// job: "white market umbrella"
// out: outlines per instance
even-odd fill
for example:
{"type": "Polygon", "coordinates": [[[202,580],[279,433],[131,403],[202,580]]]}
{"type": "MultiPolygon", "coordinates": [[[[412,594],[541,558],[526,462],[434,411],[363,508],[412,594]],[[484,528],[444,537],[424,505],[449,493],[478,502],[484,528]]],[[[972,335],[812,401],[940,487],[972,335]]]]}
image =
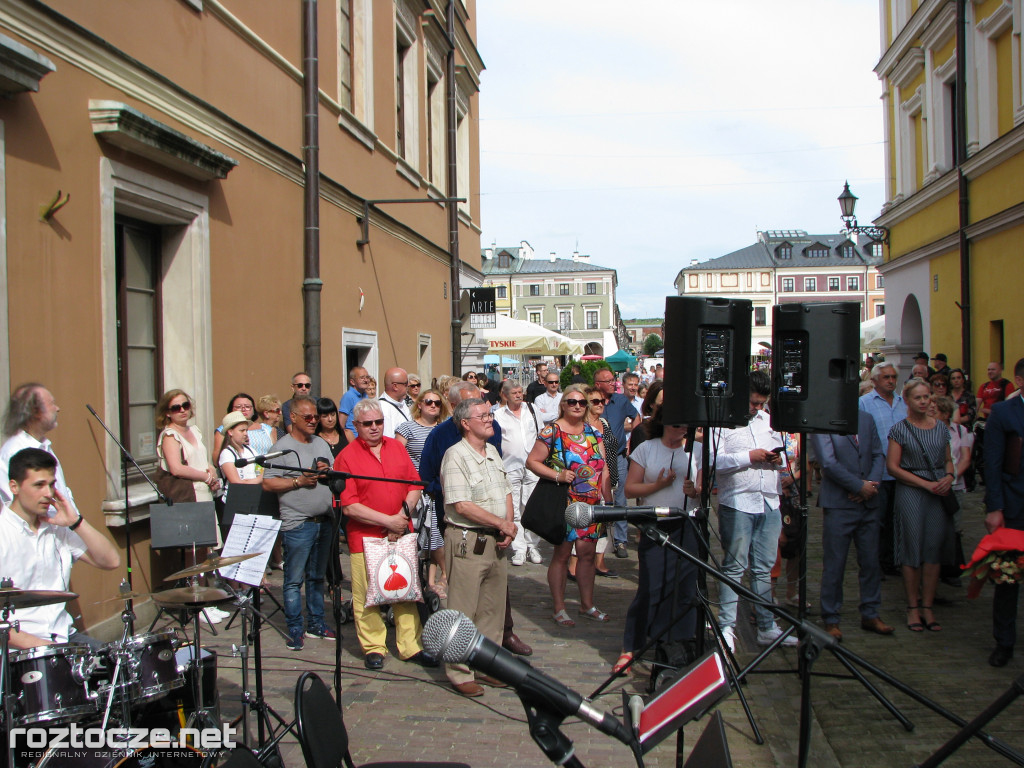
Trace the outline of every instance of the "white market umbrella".
{"type": "Polygon", "coordinates": [[[488,354],[517,355],[565,355],[582,354],[584,348],[583,344],[536,324],[503,316],[496,315],[496,328],[483,328],[473,329],[477,343],[486,344],[488,354]]]}
{"type": "Polygon", "coordinates": [[[870,319],[860,324],[860,343],[862,352],[878,352],[885,341],[885,315],[870,319]]]}

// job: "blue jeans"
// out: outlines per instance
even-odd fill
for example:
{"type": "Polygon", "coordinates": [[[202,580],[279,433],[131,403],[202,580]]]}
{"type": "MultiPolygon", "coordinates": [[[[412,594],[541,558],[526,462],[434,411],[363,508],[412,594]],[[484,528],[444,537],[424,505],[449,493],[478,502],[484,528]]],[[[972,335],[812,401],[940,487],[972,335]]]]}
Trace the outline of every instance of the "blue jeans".
{"type": "Polygon", "coordinates": [[[297,527],[282,533],[284,554],[283,588],[284,608],[289,634],[294,634],[307,628],[317,630],[325,626],[324,600],[324,584],[326,568],[330,551],[330,538],[333,528],[329,521],[320,523],[309,520],[297,527]],[[307,620],[303,625],[301,588],[305,580],[307,620]]]}
{"type": "MultiPolygon", "coordinates": [[[[763,514],[749,514],[721,504],[718,513],[721,538],[725,552],[722,568],[723,573],[736,582],[740,582],[748,564],[751,572],[751,589],[767,603],[772,603],[770,571],[777,557],[779,537],[782,529],[781,511],[771,508],[765,501],[763,514]]],[[[719,587],[720,606],[718,620],[720,628],[734,627],[736,622],[737,594],[723,582],[719,587]]],[[[774,615],[767,609],[755,604],[758,630],[766,631],[775,625],[774,615]]]]}
{"type": "MultiPolygon", "coordinates": [[[[619,483],[613,494],[613,498],[615,506],[624,507],[628,504],[625,494],[625,485],[629,461],[625,455],[619,454],[617,458],[618,464],[618,473],[619,483]]],[[[615,543],[626,542],[628,538],[628,523],[624,520],[613,523],[613,535],[615,543]]]]}

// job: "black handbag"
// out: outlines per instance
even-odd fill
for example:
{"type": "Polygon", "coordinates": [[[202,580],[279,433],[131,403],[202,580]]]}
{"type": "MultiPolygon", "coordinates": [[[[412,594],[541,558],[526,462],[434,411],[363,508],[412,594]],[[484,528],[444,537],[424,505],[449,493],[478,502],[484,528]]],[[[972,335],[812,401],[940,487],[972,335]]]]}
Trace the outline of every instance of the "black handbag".
{"type": "MultiPolygon", "coordinates": [[[[569,485],[560,483],[544,478],[540,478],[524,508],[521,518],[521,524],[528,530],[538,535],[549,543],[556,546],[564,542],[566,534],[565,511],[568,501],[569,485]]],[[[548,458],[545,464],[549,465],[554,452],[554,444],[558,434],[556,425],[556,432],[553,436],[548,458]]]]}

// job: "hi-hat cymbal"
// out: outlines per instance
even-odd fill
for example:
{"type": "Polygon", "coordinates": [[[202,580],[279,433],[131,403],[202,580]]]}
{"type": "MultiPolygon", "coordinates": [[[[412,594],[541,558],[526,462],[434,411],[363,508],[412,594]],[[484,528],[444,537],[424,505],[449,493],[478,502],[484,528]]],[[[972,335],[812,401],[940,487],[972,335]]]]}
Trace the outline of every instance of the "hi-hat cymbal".
{"type": "Polygon", "coordinates": [[[172,574],[164,579],[164,581],[173,581],[178,579],[206,573],[253,558],[263,553],[252,553],[248,554],[228,557],[222,557],[214,556],[194,566],[184,569],[172,574]]]}
{"type": "Polygon", "coordinates": [[[0,607],[8,607],[16,609],[42,606],[71,601],[78,597],[77,593],[65,591],[45,590],[25,590],[13,588],[2,588],[0,592],[0,607]]]}
{"type": "Polygon", "coordinates": [[[172,589],[154,593],[153,597],[156,602],[177,605],[207,605],[225,601],[231,599],[231,595],[223,590],[214,587],[196,586],[172,589]]]}
{"type": "Polygon", "coordinates": [[[156,593],[149,592],[127,591],[94,603],[94,605],[102,604],[107,602],[116,601],[125,601],[131,599],[136,599],[150,597],[156,593]]]}

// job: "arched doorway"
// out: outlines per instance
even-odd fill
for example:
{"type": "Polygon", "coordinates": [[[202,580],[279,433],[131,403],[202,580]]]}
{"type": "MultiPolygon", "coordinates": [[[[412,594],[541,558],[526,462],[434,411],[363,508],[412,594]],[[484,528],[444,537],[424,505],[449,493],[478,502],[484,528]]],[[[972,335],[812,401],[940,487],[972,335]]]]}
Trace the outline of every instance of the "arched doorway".
{"type": "Polygon", "coordinates": [[[585,344],[584,351],[584,355],[596,355],[600,357],[604,357],[603,345],[598,342],[589,342],[585,344]]]}
{"type": "Polygon", "coordinates": [[[901,346],[911,346],[917,349],[923,348],[923,327],[920,307],[915,294],[909,294],[906,299],[900,321],[899,337],[901,346]]]}

